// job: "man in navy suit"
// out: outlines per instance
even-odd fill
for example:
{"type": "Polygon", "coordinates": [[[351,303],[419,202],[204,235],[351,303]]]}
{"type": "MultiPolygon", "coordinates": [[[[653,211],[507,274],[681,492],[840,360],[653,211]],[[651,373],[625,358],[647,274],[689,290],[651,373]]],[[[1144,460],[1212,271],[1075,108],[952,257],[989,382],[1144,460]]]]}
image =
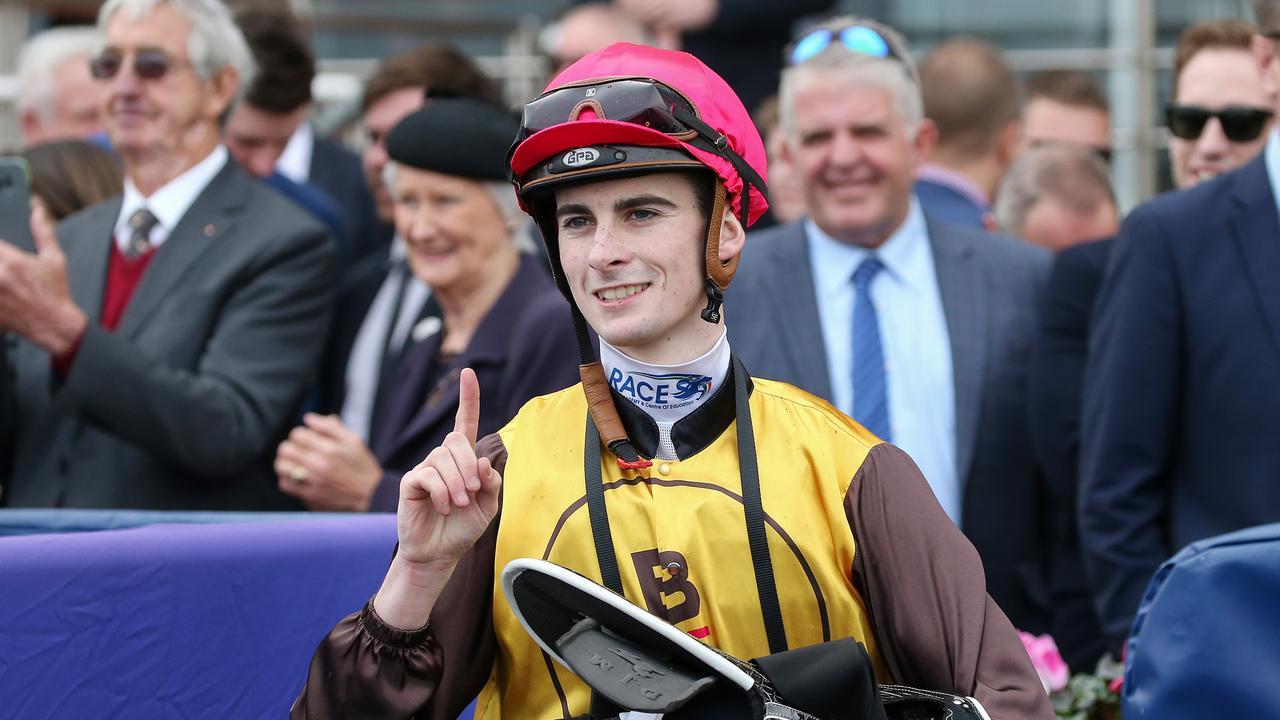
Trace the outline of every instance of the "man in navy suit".
{"type": "Polygon", "coordinates": [[[227,120],[225,139],[229,150],[246,168],[329,225],[338,220],[339,266],[344,271],[363,256],[386,248],[391,233],[375,216],[372,196],[361,179],[359,157],[336,143],[317,137],[307,118],[312,106],[311,86],[315,75],[315,59],[301,24],[286,9],[249,7],[235,17],[253,53],[258,70],[247,91],[227,120]]]}
{"type": "MultiPolygon", "coordinates": [[[[1280,415],[1280,285],[1275,281],[1280,262],[1280,139],[1272,129],[1263,154],[1237,170],[1182,192],[1158,198],[1131,212],[1116,240],[1094,313],[1084,391],[1079,499],[1081,541],[1103,628],[1114,647],[1125,639],[1144,590],[1161,562],[1189,542],[1244,527],[1280,521],[1280,444],[1275,439],[1280,415]]],[[[1280,35],[1280,1],[1254,0],[1261,32],[1250,44],[1273,107],[1280,82],[1276,40],[1280,35]]],[[[1221,118],[1213,116],[1203,131],[1218,132],[1221,118]]]]}
{"type": "Polygon", "coordinates": [[[981,229],[993,229],[992,200],[1001,181],[1016,156],[1021,136],[1020,107],[1020,81],[997,47],[976,39],[953,39],[936,46],[920,63],[920,82],[926,116],[938,127],[938,142],[920,171],[915,187],[916,195],[929,216],[940,221],[981,229]]]}
{"type": "Polygon", "coordinates": [[[911,185],[933,139],[933,126],[924,118],[913,65],[899,34],[877,23],[847,18],[830,28],[854,27],[867,50],[883,49],[879,55],[863,54],[837,43],[785,71],[780,97],[787,154],[801,175],[809,218],[763,232],[749,241],[730,294],[730,341],[754,375],[793,383],[830,401],[879,436],[900,446],[917,462],[949,517],[965,532],[984,560],[988,590],[1017,627],[1038,633],[1046,628],[1036,474],[1025,421],[1026,364],[1035,322],[1035,310],[1049,260],[1047,252],[1010,237],[936,222],[923,213],[911,185]]]}
{"type": "MultiPolygon", "coordinates": [[[[1076,505],[1078,491],[1081,407],[1092,312],[1114,242],[1112,230],[1107,239],[1066,248],[1057,255],[1049,280],[1039,336],[1034,347],[1029,389],[1032,438],[1047,484],[1054,516],[1048,578],[1054,607],[1054,634],[1066,662],[1073,668],[1090,668],[1107,649],[1081,556],[1076,505]]],[[[1235,18],[1201,22],[1186,29],[1179,38],[1175,60],[1174,98],[1177,105],[1215,109],[1267,104],[1267,95],[1250,49],[1254,28],[1250,23],[1235,18]]],[[[1220,120],[1212,119],[1198,129],[1194,138],[1172,138],[1170,146],[1170,161],[1176,186],[1185,188],[1239,166],[1256,156],[1267,139],[1263,127],[1254,140],[1233,141],[1225,136],[1220,120]]],[[[1001,192],[996,214],[1011,230],[1026,238],[1043,231],[1037,229],[1019,230],[1019,199],[1027,193],[1016,188],[1024,161],[1034,162],[1036,155],[1072,152],[1066,145],[1031,149],[1020,157],[1001,192]]],[[[1077,192],[1098,181],[1055,171],[1049,174],[1050,181],[1077,192]]],[[[1063,238],[1073,224],[1056,220],[1043,226],[1054,237],[1063,238]]],[[[1104,236],[1094,228],[1091,237],[1104,236]]]]}

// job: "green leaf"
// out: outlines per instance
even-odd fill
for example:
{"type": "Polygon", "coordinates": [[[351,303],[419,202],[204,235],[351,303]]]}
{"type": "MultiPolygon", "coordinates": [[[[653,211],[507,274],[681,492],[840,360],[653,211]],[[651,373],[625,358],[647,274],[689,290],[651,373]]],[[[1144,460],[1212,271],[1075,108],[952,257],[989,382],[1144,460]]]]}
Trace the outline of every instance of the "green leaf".
{"type": "Polygon", "coordinates": [[[1059,717],[1076,712],[1074,695],[1066,691],[1060,691],[1050,695],[1051,706],[1059,717]]]}

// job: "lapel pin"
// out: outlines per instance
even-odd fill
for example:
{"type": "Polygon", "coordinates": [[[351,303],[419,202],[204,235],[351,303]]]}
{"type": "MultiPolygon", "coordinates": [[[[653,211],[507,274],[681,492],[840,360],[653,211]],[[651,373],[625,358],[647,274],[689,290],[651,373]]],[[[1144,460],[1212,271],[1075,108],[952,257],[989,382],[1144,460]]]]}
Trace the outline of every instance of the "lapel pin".
{"type": "Polygon", "coordinates": [[[414,325],[411,331],[411,337],[414,342],[419,342],[439,332],[442,326],[442,320],[438,317],[430,316],[424,318],[414,325]]]}
{"type": "Polygon", "coordinates": [[[212,237],[215,233],[216,230],[214,225],[208,223],[203,229],[203,234],[207,237],[212,237]]]}

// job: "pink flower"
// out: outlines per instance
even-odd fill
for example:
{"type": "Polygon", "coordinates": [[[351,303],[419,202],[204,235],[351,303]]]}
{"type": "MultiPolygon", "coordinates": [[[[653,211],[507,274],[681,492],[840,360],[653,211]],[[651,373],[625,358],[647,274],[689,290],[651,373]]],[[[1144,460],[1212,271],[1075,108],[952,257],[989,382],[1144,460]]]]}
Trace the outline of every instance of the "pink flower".
{"type": "MultiPolygon", "coordinates": [[[[1111,680],[1108,684],[1108,688],[1112,693],[1120,694],[1123,689],[1123,673],[1122,673],[1111,680]]],[[[1127,640],[1121,649],[1121,664],[1123,665],[1127,656],[1127,640]]]]}
{"type": "Polygon", "coordinates": [[[1046,691],[1050,693],[1066,688],[1069,677],[1069,670],[1059,651],[1053,638],[1047,634],[1036,636],[1025,632],[1019,631],[1020,638],[1046,691]]]}

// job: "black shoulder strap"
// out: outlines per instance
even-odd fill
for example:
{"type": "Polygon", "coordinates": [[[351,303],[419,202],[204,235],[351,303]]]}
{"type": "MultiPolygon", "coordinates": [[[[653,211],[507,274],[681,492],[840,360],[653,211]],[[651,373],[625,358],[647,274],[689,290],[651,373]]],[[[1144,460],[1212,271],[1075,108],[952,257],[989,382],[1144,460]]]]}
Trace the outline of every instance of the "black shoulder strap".
{"type": "MultiPolygon", "coordinates": [[[[747,372],[735,356],[732,367],[740,474],[748,541],[752,557],[759,600],[771,654],[787,651],[788,646],[780,609],[765,528],[752,423],[750,413],[747,372]]],[[[588,412],[586,420],[586,437],[584,459],[587,506],[604,586],[624,597],[605,504],[599,435],[588,412]]]]}
{"type": "Polygon", "coordinates": [[[739,466],[748,539],[753,562],[758,593],[771,654],[785,652],[788,647],[777,594],[765,529],[753,428],[747,389],[747,372],[736,356],[733,360],[739,466]]]}
{"type": "Polygon", "coordinates": [[[586,420],[585,459],[586,495],[591,527],[604,586],[616,593],[625,597],[616,559],[605,503],[601,466],[600,437],[589,411],[586,420]]]}

